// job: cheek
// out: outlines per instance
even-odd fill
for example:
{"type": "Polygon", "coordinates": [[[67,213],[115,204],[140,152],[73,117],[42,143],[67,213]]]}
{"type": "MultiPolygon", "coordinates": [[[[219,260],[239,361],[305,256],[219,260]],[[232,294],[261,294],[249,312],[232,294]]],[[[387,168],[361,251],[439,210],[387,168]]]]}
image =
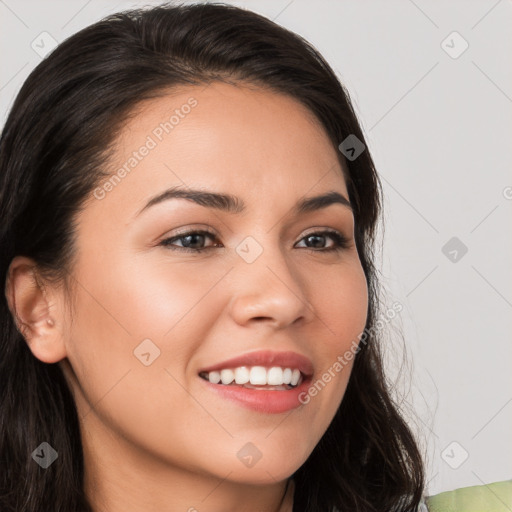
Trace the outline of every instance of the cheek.
{"type": "MultiPolygon", "coordinates": [[[[87,289],[89,293],[84,295],[81,310],[88,311],[88,315],[95,318],[97,335],[104,337],[103,333],[108,333],[109,344],[116,343],[112,336],[115,331],[120,338],[127,339],[132,349],[144,339],[151,338],[157,343],[167,338],[180,339],[173,335],[190,322],[190,318],[200,316],[207,322],[211,304],[206,308],[205,295],[225,273],[222,268],[197,269],[192,265],[171,264],[164,258],[155,258],[149,262],[135,255],[125,255],[121,253],[113,259],[108,272],[102,271],[99,261],[95,263],[91,260],[82,269],[79,278],[83,282],[88,282],[87,289]]],[[[125,351],[127,342],[123,342],[118,349],[125,351]]]]}
{"type": "Polygon", "coordinates": [[[68,357],[79,378],[81,386],[88,395],[88,402],[93,404],[128,373],[126,380],[133,378],[134,372],[142,372],[136,377],[147,386],[156,386],[170,379],[163,369],[168,369],[176,379],[183,383],[188,362],[207,335],[208,330],[217,317],[212,297],[206,293],[226,272],[198,272],[184,271],[182,267],[157,260],[150,265],[141,265],[135,257],[127,258],[111,254],[107,262],[105,254],[101,262],[93,256],[85,258],[77,273],[77,280],[83,285],[78,287],[76,310],[69,338],[68,357]]]}
{"type": "Polygon", "coordinates": [[[145,255],[141,255],[140,259],[132,256],[126,257],[124,267],[112,280],[122,284],[117,285],[124,297],[127,321],[132,325],[135,332],[146,331],[149,326],[163,338],[170,330],[198,312],[205,315],[209,309],[204,307],[204,299],[208,293],[222,278],[229,271],[229,265],[209,264],[195,260],[191,257],[189,261],[172,262],[172,258],[163,253],[150,259],[145,255]]]}
{"type": "Polygon", "coordinates": [[[362,268],[358,262],[354,262],[325,277],[315,285],[316,301],[314,302],[319,320],[316,325],[316,332],[323,334],[317,338],[321,341],[315,349],[317,360],[321,362],[316,375],[307,392],[301,399],[305,405],[318,411],[312,420],[311,429],[323,433],[334,416],[343,398],[349,380],[357,350],[360,336],[366,325],[368,302],[367,282],[362,268]]]}
{"type": "Polygon", "coordinates": [[[176,439],[188,439],[202,434],[192,422],[199,417],[201,426],[220,436],[217,425],[192,399],[184,387],[188,361],[205,336],[214,305],[204,298],[205,292],[219,279],[211,274],[203,280],[192,279],[190,274],[171,269],[166,272],[156,264],[148,271],[135,273],[135,268],[107,265],[113,272],[91,272],[94,266],[90,260],[89,274],[83,266],[79,278],[81,283],[87,283],[87,290],[79,287],[76,303],[76,314],[71,327],[68,357],[78,380],[75,384],[78,413],[97,432],[97,419],[121,437],[141,445],[156,455],[163,453],[185,462],[190,456],[190,443],[176,443],[176,439]]]}
{"type": "Polygon", "coordinates": [[[363,269],[357,260],[344,267],[340,267],[336,272],[326,275],[319,284],[315,285],[316,302],[318,314],[325,329],[325,339],[326,355],[333,356],[345,351],[346,347],[350,346],[353,340],[358,341],[358,337],[364,329],[367,317],[368,301],[368,291],[366,278],[363,269]]]}

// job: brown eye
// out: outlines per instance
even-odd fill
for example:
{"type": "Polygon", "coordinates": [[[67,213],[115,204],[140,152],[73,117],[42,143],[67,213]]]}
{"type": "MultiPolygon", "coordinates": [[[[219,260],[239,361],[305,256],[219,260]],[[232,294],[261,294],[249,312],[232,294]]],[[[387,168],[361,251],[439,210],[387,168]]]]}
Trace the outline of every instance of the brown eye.
{"type": "Polygon", "coordinates": [[[158,244],[173,250],[180,250],[190,252],[200,252],[218,246],[218,244],[209,247],[205,247],[204,244],[207,238],[215,241],[215,235],[209,231],[201,230],[197,231],[189,231],[176,236],[167,238],[163,240],[158,244]],[[181,245],[176,245],[175,241],[181,241],[181,245]]]}
{"type": "Polygon", "coordinates": [[[304,240],[312,246],[307,248],[319,252],[339,251],[349,247],[349,240],[342,234],[336,231],[326,230],[328,231],[315,232],[307,235],[301,240],[304,240]],[[325,248],[325,240],[330,238],[335,241],[332,246],[325,248]]]}

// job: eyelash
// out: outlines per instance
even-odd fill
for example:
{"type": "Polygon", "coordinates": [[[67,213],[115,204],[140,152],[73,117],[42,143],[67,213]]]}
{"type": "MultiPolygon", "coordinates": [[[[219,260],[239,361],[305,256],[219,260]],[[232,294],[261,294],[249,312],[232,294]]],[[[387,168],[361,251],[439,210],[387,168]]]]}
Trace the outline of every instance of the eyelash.
{"type": "MultiPolygon", "coordinates": [[[[191,248],[176,246],[172,246],[171,243],[191,235],[203,235],[215,239],[216,235],[210,231],[204,230],[194,230],[182,233],[173,237],[167,238],[161,241],[159,245],[163,246],[169,249],[185,252],[194,253],[200,253],[215,248],[215,246],[202,248],[191,248]]],[[[337,231],[333,230],[322,230],[324,231],[313,232],[306,235],[301,239],[301,241],[308,237],[329,235],[334,241],[335,245],[329,248],[324,249],[304,248],[313,252],[327,252],[340,251],[349,248],[350,246],[349,240],[343,235],[337,231]]]]}

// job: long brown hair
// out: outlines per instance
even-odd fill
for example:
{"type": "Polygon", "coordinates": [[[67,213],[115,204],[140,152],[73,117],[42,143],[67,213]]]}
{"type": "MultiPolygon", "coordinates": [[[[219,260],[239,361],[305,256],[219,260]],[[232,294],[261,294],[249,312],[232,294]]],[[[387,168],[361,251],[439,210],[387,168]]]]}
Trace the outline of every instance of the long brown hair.
{"type": "MultiPolygon", "coordinates": [[[[342,160],[338,145],[351,134],[366,144],[347,91],[318,51],[299,36],[253,12],[223,4],[165,5],[116,13],[84,29],[62,43],[32,71],[17,96],[1,135],[0,151],[0,278],[5,287],[7,269],[14,255],[24,255],[35,260],[46,278],[64,282],[72,266],[75,240],[74,217],[103,177],[109,150],[125,119],[141,100],[165,94],[172,87],[221,81],[245,81],[284,93],[304,104],[322,124],[342,160]]],[[[375,234],[381,211],[381,185],[368,149],[354,159],[347,159],[345,178],[355,217],[355,240],[370,291],[365,342],[360,344],[346,392],[334,419],[306,462],[295,473],[294,512],[322,512],[339,510],[362,511],[408,511],[417,509],[424,489],[424,467],[418,446],[391,395],[383,370],[378,329],[374,329],[379,305],[379,290],[374,263],[375,234]]],[[[83,458],[78,417],[74,401],[58,364],[45,364],[33,356],[18,329],[3,294],[0,303],[0,427],[0,509],[4,512],[92,512],[83,490],[83,458]],[[59,452],[59,462],[44,470],[31,460],[31,453],[45,439],[59,452]]]]}

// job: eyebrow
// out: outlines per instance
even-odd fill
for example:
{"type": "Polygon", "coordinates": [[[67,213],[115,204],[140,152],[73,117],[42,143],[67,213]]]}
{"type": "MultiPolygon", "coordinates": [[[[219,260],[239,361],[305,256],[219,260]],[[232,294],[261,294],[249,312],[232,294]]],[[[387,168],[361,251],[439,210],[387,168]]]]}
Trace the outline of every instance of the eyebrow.
{"type": "MultiPolygon", "coordinates": [[[[182,198],[202,206],[233,214],[238,214],[246,211],[246,206],[243,200],[233,195],[229,194],[193,189],[184,189],[180,187],[172,187],[151,198],[148,202],[136,215],[136,217],[146,210],[155,205],[171,199],[182,198]]],[[[343,195],[336,191],[330,191],[320,195],[299,200],[293,208],[293,212],[298,215],[322,209],[334,204],[340,204],[352,211],[352,206],[349,200],[343,195]]]]}

